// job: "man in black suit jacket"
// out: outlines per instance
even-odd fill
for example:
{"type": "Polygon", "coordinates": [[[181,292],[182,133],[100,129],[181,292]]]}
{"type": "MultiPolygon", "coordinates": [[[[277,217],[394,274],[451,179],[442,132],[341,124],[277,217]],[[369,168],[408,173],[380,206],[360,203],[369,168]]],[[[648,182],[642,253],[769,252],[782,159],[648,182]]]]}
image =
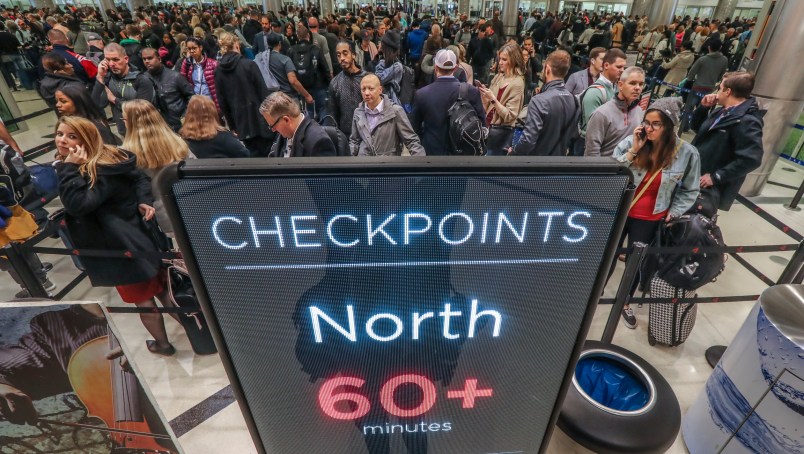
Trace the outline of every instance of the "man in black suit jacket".
{"type": "Polygon", "coordinates": [[[274,92],[264,100],[260,107],[260,112],[272,130],[280,135],[271,150],[270,157],[294,157],[333,156],[337,155],[335,146],[326,131],[312,119],[302,114],[298,104],[284,93],[280,92],[274,92]]]}
{"type": "MultiPolygon", "coordinates": [[[[436,54],[434,61],[436,80],[432,83],[418,90],[415,97],[410,117],[411,124],[419,137],[427,155],[450,155],[452,148],[449,137],[449,118],[446,111],[458,99],[461,83],[452,75],[458,66],[455,54],[451,50],[443,49],[436,54]]],[[[478,89],[471,85],[467,85],[467,99],[474,108],[480,121],[485,125],[485,113],[478,89]]]]}

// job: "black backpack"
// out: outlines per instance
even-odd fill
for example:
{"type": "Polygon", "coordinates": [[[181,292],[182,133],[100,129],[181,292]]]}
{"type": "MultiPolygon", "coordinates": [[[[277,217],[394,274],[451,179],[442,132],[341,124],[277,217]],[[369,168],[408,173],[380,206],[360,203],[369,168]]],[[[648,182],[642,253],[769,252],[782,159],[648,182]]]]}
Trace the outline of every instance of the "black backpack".
{"type": "Polygon", "coordinates": [[[459,95],[457,99],[448,110],[447,114],[449,119],[449,135],[451,147],[450,154],[465,155],[482,155],[485,151],[485,138],[482,121],[478,118],[475,109],[467,99],[468,87],[467,83],[460,83],[459,95]]]}
{"type": "Polygon", "coordinates": [[[308,88],[314,87],[318,80],[318,62],[321,57],[317,46],[306,46],[306,50],[301,51],[301,47],[297,47],[292,50],[292,60],[295,67],[297,77],[303,87],[308,88]]]}
{"type": "Polygon", "coordinates": [[[2,184],[13,194],[15,201],[21,201],[25,195],[24,188],[32,184],[32,178],[29,170],[25,164],[22,157],[9,145],[0,143],[0,184],[2,184]]]}
{"type": "Polygon", "coordinates": [[[348,138],[344,132],[339,129],[333,116],[327,115],[326,117],[322,118],[320,124],[321,126],[330,138],[335,146],[337,156],[351,156],[348,138]],[[324,124],[328,122],[331,124],[324,124]]]}
{"type": "Polygon", "coordinates": [[[660,227],[657,239],[654,243],[662,247],[682,247],[689,250],[689,252],[672,253],[653,255],[655,264],[655,274],[674,287],[685,290],[695,290],[708,283],[713,281],[721,274],[725,267],[725,254],[719,252],[701,251],[697,248],[724,247],[722,234],[715,221],[700,214],[684,215],[668,224],[660,227]]]}
{"type": "Polygon", "coordinates": [[[407,66],[403,66],[403,72],[400,84],[400,91],[398,95],[398,98],[401,105],[407,113],[411,112],[416,89],[415,86],[415,73],[413,69],[407,66]]]}

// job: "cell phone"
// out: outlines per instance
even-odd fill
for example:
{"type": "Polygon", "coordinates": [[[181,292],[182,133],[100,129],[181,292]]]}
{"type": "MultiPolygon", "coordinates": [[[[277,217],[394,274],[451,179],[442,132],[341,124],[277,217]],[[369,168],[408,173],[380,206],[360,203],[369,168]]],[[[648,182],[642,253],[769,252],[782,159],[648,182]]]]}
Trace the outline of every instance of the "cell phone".
{"type": "Polygon", "coordinates": [[[641,140],[645,140],[647,135],[645,130],[643,129],[638,132],[638,136],[641,140]]]}
{"type": "Polygon", "coordinates": [[[478,80],[475,79],[473,82],[476,87],[480,88],[482,85],[482,83],[478,80]]]}

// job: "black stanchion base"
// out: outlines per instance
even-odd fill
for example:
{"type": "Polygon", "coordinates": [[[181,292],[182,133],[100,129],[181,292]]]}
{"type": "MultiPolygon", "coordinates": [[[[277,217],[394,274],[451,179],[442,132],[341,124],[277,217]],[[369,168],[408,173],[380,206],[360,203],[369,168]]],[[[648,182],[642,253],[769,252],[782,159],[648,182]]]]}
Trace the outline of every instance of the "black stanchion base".
{"type": "Polygon", "coordinates": [[[720,345],[716,345],[708,348],[705,352],[705,357],[709,365],[714,369],[717,364],[727,348],[727,346],[720,345]]]}

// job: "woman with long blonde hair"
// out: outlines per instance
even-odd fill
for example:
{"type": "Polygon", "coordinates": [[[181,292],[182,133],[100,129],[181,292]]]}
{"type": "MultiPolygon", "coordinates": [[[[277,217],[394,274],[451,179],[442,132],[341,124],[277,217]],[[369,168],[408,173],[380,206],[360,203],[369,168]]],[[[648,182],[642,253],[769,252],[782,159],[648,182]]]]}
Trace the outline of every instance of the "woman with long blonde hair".
{"type": "MultiPolygon", "coordinates": [[[[123,120],[126,124],[127,130],[122,147],[136,155],[137,159],[137,167],[142,170],[154,181],[157,173],[166,166],[186,159],[191,156],[187,143],[170,128],[153,104],[144,100],[136,99],[126,102],[123,106],[123,120]]],[[[161,199],[157,196],[154,205],[157,221],[163,232],[169,236],[173,236],[173,229],[161,199]]],[[[153,193],[159,194],[154,186],[153,193]]]]}
{"type": "Polygon", "coordinates": [[[201,159],[214,158],[234,158],[249,157],[249,151],[234,135],[220,124],[216,106],[212,100],[203,96],[195,95],[189,100],[184,123],[178,134],[187,142],[192,154],[201,159]]]}
{"type": "Polygon", "coordinates": [[[510,147],[517,117],[523,106],[525,86],[524,76],[524,62],[520,48],[515,44],[507,44],[498,51],[497,71],[488,88],[481,84],[479,88],[485,110],[487,114],[487,124],[490,128],[487,143],[487,155],[506,155],[506,149],[510,147]]]}
{"type": "MultiPolygon", "coordinates": [[[[62,116],[57,120],[55,141],[59,156],[63,158],[57,168],[60,198],[66,212],[65,222],[76,249],[94,249],[115,251],[160,252],[147,223],[155,214],[149,178],[137,169],[136,156],[132,153],[104,143],[95,124],[84,118],[73,116],[62,116]]],[[[81,261],[93,286],[115,286],[123,301],[144,308],[156,307],[154,297],[164,296],[164,289],[161,274],[161,261],[158,256],[126,258],[81,256],[81,261]]],[[[162,355],[171,355],[176,352],[168,339],[161,313],[140,313],[141,321],[154,340],[145,341],[149,352],[162,355]]]]}

